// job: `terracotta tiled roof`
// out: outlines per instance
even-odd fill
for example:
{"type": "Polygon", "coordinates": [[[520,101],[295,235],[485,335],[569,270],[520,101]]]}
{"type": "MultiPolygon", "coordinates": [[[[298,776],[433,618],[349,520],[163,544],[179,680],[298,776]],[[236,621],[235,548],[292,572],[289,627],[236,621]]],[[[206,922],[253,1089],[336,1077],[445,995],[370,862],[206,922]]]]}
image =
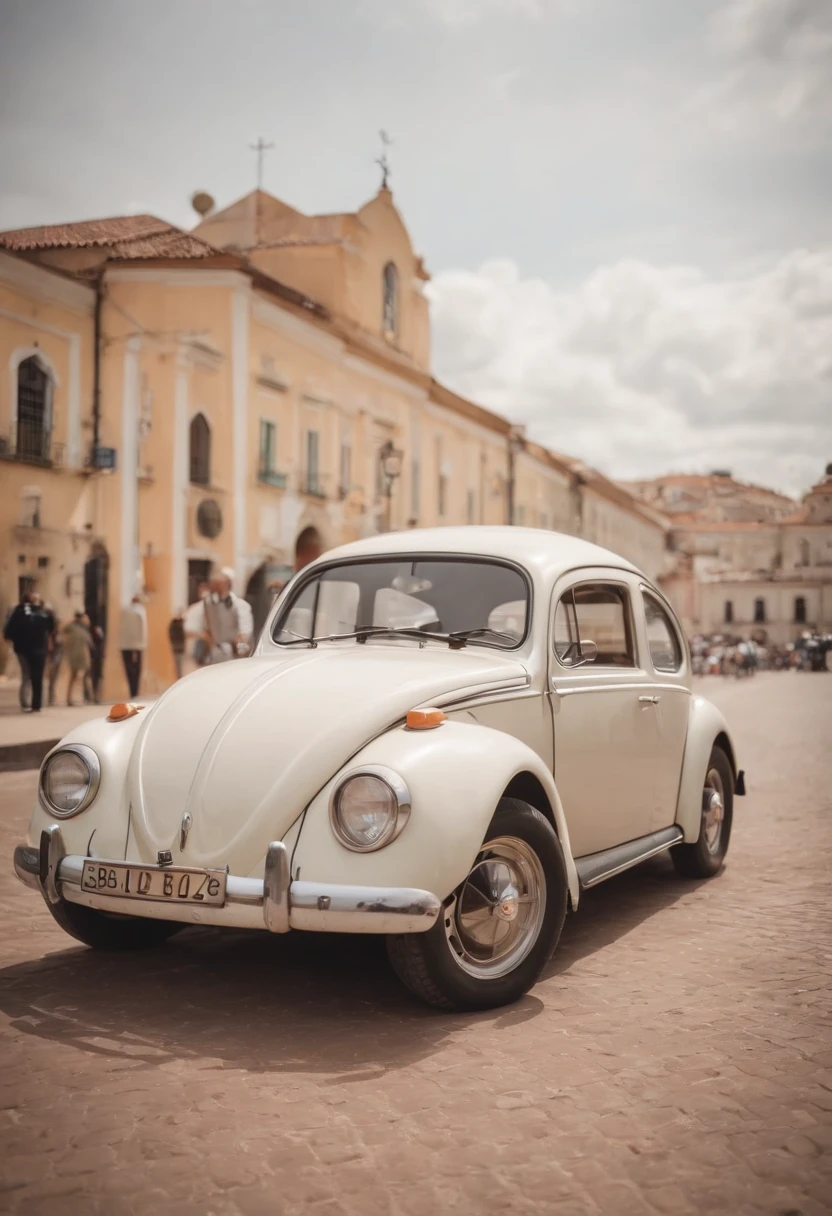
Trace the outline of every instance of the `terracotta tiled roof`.
{"type": "Polygon", "coordinates": [[[0,232],[0,248],[20,253],[58,249],[83,249],[100,248],[110,250],[110,258],[118,260],[135,260],[161,258],[188,259],[211,257],[216,256],[216,250],[203,240],[151,215],[134,215],[0,232]]]}

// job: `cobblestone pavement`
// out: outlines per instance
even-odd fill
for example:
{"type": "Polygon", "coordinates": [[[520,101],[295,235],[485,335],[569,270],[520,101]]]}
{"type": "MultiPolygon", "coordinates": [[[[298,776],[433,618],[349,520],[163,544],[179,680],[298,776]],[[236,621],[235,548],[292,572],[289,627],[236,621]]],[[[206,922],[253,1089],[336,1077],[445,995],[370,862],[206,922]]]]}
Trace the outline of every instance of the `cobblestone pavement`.
{"type": "MultiPolygon", "coordinates": [[[[260,1216],[299,1212],[329,1216],[417,1216],[477,1210],[528,1213],[718,1213],[805,1216],[832,1211],[831,768],[832,676],[771,674],[740,682],[711,681],[704,686],[730,717],[749,776],[749,797],[739,800],[728,866],[719,878],[703,884],[680,881],[662,858],[587,894],[542,982],[518,1006],[482,1016],[440,1016],[412,1002],[389,973],[379,942],[189,931],[155,954],[109,959],[73,946],[52,923],[38,898],[18,885],[4,859],[0,876],[0,1212],[260,1216]]],[[[5,859],[24,830],[35,774],[18,772],[1,778],[0,856],[5,859]]]]}

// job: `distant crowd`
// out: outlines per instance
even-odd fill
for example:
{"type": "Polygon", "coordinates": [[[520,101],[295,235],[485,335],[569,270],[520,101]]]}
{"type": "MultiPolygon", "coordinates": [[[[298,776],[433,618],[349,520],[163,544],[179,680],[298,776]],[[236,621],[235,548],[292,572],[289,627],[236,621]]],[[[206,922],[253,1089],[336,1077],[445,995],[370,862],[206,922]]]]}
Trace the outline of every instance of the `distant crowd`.
{"type": "Polygon", "coordinates": [[[693,674],[698,675],[719,675],[740,678],[752,676],[759,670],[786,671],[819,671],[832,670],[832,635],[823,635],[806,631],[796,642],[778,646],[748,638],[738,638],[719,635],[711,637],[696,635],[690,641],[693,674]]]}

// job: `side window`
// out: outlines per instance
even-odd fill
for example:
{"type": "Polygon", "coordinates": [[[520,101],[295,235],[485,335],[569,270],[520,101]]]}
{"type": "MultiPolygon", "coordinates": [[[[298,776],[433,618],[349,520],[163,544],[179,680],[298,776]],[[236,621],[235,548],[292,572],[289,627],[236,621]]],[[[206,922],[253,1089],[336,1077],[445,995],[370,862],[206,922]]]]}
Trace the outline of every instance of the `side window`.
{"type": "Polygon", "coordinates": [[[598,665],[625,667],[636,667],[636,660],[627,589],[619,584],[594,583],[579,585],[571,589],[561,598],[556,609],[554,629],[554,642],[556,654],[564,666],[576,666],[588,662],[598,665]]]}
{"type": "Polygon", "coordinates": [[[676,632],[666,612],[657,599],[644,591],[643,598],[645,613],[647,639],[651,659],[654,669],[659,672],[675,673],[679,671],[682,665],[682,654],[676,632]]]}

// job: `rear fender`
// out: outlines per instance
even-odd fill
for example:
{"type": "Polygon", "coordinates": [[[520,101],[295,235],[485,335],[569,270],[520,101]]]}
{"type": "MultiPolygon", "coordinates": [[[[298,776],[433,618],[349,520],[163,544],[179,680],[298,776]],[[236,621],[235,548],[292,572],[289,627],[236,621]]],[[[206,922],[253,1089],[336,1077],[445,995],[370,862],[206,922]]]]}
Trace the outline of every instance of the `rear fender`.
{"type": "Polygon", "coordinates": [[[717,708],[705,698],[694,696],[691,700],[690,717],[677,806],[676,823],[683,828],[685,842],[692,843],[698,839],[701,825],[702,807],[702,794],[710,755],[715,743],[719,742],[728,755],[736,781],[738,776],[735,759],[736,752],[723,716],[717,708]]]}
{"type": "Polygon", "coordinates": [[[467,876],[501,796],[516,775],[530,771],[538,780],[548,798],[550,813],[564,853],[572,905],[577,908],[579,887],[561,803],[551,774],[538,755],[522,742],[502,732],[476,724],[450,720],[433,730],[410,730],[400,726],[371,741],[327,783],[307,808],[291,863],[292,877],[314,882],[427,889],[444,900],[467,876]],[[334,788],[348,772],[367,764],[388,766],[403,778],[410,792],[412,810],[406,826],[396,841],[374,853],[354,853],[342,845],[334,834],[329,819],[329,803],[334,788]]]}

